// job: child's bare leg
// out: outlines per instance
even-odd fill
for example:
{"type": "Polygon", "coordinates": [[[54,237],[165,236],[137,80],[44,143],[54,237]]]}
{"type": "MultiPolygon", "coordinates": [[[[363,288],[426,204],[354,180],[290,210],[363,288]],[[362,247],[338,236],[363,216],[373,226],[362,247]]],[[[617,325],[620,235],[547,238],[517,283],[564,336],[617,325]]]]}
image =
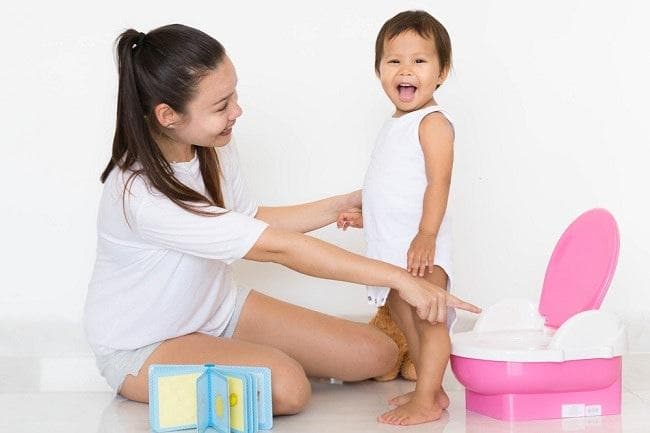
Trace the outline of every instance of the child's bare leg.
{"type": "MultiPolygon", "coordinates": [[[[448,278],[444,270],[438,266],[434,266],[434,271],[430,274],[425,274],[425,279],[433,284],[446,289],[448,278]]],[[[400,406],[408,402],[413,396],[415,392],[411,392],[395,397],[389,400],[389,404],[396,406],[400,406]]],[[[442,386],[437,396],[437,403],[445,410],[449,405],[449,399],[442,386]]],[[[416,351],[411,351],[409,346],[409,350],[417,372],[418,370],[417,360],[418,352],[416,351]]],[[[412,316],[417,318],[417,315],[412,316]]],[[[398,323],[400,327],[402,326],[398,323]]]]}
{"type": "MultiPolygon", "coordinates": [[[[391,401],[400,406],[380,416],[378,420],[385,423],[405,425],[415,424],[432,421],[440,418],[442,412],[449,404],[448,398],[441,386],[443,375],[448,361],[450,350],[450,340],[445,322],[433,325],[426,321],[419,319],[414,310],[407,306],[408,310],[400,304],[404,302],[395,296],[389,299],[392,314],[394,310],[396,323],[403,328],[413,358],[415,362],[418,378],[415,391],[396,398],[391,401]],[[412,343],[416,351],[412,350],[412,343]]],[[[442,287],[446,287],[446,275],[441,268],[435,267],[433,273],[428,275],[428,280],[442,287]]]]}
{"type": "MultiPolygon", "coordinates": [[[[402,331],[405,336],[410,354],[417,372],[418,366],[420,342],[413,315],[411,306],[400,298],[397,290],[391,290],[387,301],[392,319],[402,331]]],[[[414,392],[409,393],[395,397],[389,401],[389,404],[396,405],[400,405],[406,403],[414,392]]]]}

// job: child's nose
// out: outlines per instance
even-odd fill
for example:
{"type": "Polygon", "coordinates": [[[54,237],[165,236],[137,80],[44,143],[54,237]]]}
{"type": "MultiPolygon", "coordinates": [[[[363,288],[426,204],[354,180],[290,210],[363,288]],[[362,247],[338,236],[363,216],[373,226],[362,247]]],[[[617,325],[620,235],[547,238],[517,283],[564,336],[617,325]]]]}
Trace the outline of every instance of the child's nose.
{"type": "Polygon", "coordinates": [[[410,67],[411,66],[402,66],[399,71],[399,75],[404,76],[408,76],[412,75],[412,71],[410,67]]]}

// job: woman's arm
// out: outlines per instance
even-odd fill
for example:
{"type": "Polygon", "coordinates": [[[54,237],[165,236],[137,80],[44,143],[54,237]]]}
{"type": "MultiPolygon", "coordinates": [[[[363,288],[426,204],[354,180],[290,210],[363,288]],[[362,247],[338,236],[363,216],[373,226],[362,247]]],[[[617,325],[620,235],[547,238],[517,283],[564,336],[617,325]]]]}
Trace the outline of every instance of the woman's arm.
{"type": "Polygon", "coordinates": [[[264,231],[250,251],[243,257],[249,260],[278,263],[304,274],[317,277],[368,285],[390,287],[398,291],[400,296],[417,310],[417,314],[421,319],[433,322],[445,322],[448,305],[454,307],[477,313],[481,310],[449,294],[444,290],[427,282],[421,278],[415,278],[401,268],[379,261],[370,259],[350,252],[312,237],[269,227],[264,231]]]}
{"type": "Polygon", "coordinates": [[[357,208],[361,207],[361,190],[347,194],[335,196],[317,201],[293,206],[271,207],[259,207],[255,217],[269,224],[271,227],[296,232],[305,233],[325,226],[335,222],[340,212],[353,208],[357,208]]]}

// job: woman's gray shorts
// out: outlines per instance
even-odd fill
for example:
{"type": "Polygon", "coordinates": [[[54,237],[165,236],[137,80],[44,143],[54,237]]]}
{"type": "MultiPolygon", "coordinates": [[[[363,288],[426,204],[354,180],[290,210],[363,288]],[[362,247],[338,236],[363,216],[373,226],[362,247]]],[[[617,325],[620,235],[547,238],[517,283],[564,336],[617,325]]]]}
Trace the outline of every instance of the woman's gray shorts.
{"type": "MultiPolygon", "coordinates": [[[[118,393],[121,386],[127,375],[137,376],[144,363],[155,350],[162,342],[158,342],[133,350],[116,351],[107,355],[96,355],[96,363],[101,373],[115,393],[118,393]]],[[[236,328],[245,302],[251,290],[243,287],[238,287],[237,295],[234,312],[224,331],[219,337],[231,338],[236,328]]]]}

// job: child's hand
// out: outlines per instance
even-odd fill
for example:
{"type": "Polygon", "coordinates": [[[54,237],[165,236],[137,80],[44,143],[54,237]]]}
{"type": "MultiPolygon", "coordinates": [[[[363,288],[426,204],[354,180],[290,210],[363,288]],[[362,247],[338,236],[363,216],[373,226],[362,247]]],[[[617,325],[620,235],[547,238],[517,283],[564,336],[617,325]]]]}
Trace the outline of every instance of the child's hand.
{"type": "Polygon", "coordinates": [[[361,209],[357,208],[353,208],[340,213],[337,219],[337,227],[343,229],[344,231],[349,227],[359,228],[363,228],[363,224],[362,213],[361,209]]]}
{"type": "Polygon", "coordinates": [[[423,277],[425,273],[425,269],[428,267],[429,274],[433,272],[436,241],[436,235],[419,231],[412,241],[409,249],[407,253],[407,271],[413,275],[423,277]]]}

